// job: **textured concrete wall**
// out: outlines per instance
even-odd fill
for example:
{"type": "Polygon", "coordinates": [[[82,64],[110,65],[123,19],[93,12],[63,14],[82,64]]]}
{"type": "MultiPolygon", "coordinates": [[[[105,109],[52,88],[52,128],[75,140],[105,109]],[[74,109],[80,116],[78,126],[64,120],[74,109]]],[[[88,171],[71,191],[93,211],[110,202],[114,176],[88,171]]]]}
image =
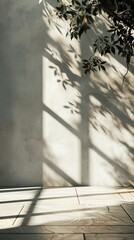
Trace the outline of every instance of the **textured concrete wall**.
{"type": "Polygon", "coordinates": [[[42,75],[41,71],[42,67],[42,51],[43,47],[42,24],[41,7],[36,0],[16,0],[1,0],[0,3],[0,186],[10,186],[33,185],[37,185],[42,184],[42,149],[41,145],[42,135],[41,128],[42,124],[41,113],[41,81],[42,75]]]}
{"type": "MultiPolygon", "coordinates": [[[[84,76],[81,66],[81,58],[87,58],[92,51],[92,47],[88,43],[93,41],[96,38],[97,32],[90,32],[86,35],[82,35],[82,41],[71,40],[66,35],[67,26],[64,22],[54,19],[54,25],[51,19],[51,7],[50,10],[50,16],[44,7],[42,21],[42,5],[39,5],[37,0],[0,0],[0,115],[0,186],[22,186],[34,185],[55,186],[84,185],[101,185],[108,186],[129,185],[134,183],[133,175],[134,169],[133,112],[134,104],[133,91],[133,67],[131,66],[124,85],[122,87],[122,77],[126,70],[124,62],[116,56],[109,56],[107,66],[107,71],[84,76]]],[[[99,33],[104,34],[103,29],[107,23],[100,19],[97,23],[99,33]]],[[[55,5],[55,0],[48,2],[55,5]]]]}

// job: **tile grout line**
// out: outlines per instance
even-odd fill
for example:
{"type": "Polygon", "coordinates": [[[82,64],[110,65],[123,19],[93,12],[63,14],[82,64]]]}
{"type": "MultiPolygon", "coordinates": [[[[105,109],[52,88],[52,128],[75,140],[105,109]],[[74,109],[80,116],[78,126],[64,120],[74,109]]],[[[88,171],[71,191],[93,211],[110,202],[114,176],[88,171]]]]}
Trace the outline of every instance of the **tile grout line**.
{"type": "Polygon", "coordinates": [[[121,206],[124,211],[124,213],[125,211],[128,216],[132,221],[134,224],[134,220],[133,219],[125,209],[121,204],[121,206]]]}
{"type": "Polygon", "coordinates": [[[130,191],[131,196],[134,198],[134,196],[130,191]]]}
{"type": "Polygon", "coordinates": [[[25,205],[23,205],[15,219],[13,223],[11,224],[14,225],[16,221],[23,209],[25,205]]]}
{"type": "MultiPolygon", "coordinates": [[[[130,193],[128,188],[126,193],[132,195],[130,196],[134,196],[131,194],[131,191],[130,193]]],[[[127,203],[128,200],[124,198],[122,197],[124,196],[121,196],[127,203]]]]}
{"type": "Polygon", "coordinates": [[[77,190],[76,186],[75,188],[76,196],[78,200],[78,204],[80,205],[80,202],[77,190]]]}
{"type": "MultiPolygon", "coordinates": [[[[134,198],[134,197],[131,193],[130,191],[129,193],[129,188],[127,192],[129,194],[134,198]]],[[[126,201],[127,203],[127,200],[126,201]]]]}
{"type": "Polygon", "coordinates": [[[123,196],[119,193],[118,193],[121,198],[125,201],[126,201],[123,196]]]}
{"type": "Polygon", "coordinates": [[[116,188],[114,188],[115,192],[115,194],[118,194],[121,198],[122,199],[124,200],[123,196],[118,192],[116,188]]]}
{"type": "Polygon", "coordinates": [[[83,235],[83,240],[86,240],[86,237],[84,232],[83,235]]]}

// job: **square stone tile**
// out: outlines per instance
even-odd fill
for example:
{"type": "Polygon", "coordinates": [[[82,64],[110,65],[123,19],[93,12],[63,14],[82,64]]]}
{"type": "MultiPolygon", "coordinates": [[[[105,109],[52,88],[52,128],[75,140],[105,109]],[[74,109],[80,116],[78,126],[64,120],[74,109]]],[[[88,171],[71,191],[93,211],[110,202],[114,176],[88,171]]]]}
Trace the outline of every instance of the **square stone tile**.
{"type": "Polygon", "coordinates": [[[28,226],[43,225],[82,225],[90,225],[94,223],[94,219],[98,219],[99,217],[104,216],[108,213],[108,208],[106,207],[95,208],[87,205],[45,205],[47,204],[42,205],[38,203],[34,206],[26,205],[25,206],[18,217],[16,221],[15,226],[28,225],[28,226]]]}
{"type": "Polygon", "coordinates": [[[106,215],[101,215],[101,217],[97,219],[95,219],[94,224],[95,225],[118,225],[116,226],[120,225],[122,226],[125,225],[133,225],[134,228],[134,222],[130,219],[128,215],[120,205],[116,205],[118,206],[108,206],[108,213],[104,214],[106,215]]]}
{"type": "Polygon", "coordinates": [[[99,204],[99,203],[103,205],[114,204],[118,203],[123,201],[123,198],[116,192],[114,188],[110,188],[94,187],[78,187],[76,188],[78,196],[78,197],[80,204],[99,204]]]}
{"type": "Polygon", "coordinates": [[[18,188],[2,189],[0,191],[0,203],[13,203],[17,204],[29,202],[35,202],[39,196],[41,191],[42,191],[42,187],[36,188],[32,187],[34,188],[18,188]]]}
{"type": "Polygon", "coordinates": [[[134,225],[29,225],[26,226],[22,225],[24,226],[12,227],[0,230],[0,234],[37,234],[51,234],[49,233],[58,234],[71,234],[69,233],[78,234],[82,234],[86,233],[95,234],[107,234],[111,233],[115,234],[134,234],[134,225]]]}
{"type": "Polygon", "coordinates": [[[0,240],[65,240],[63,239],[68,240],[83,240],[83,235],[81,234],[0,234],[0,240]]]}
{"type": "Polygon", "coordinates": [[[134,234],[85,234],[85,240],[133,240],[134,238],[134,234]]]}
{"type": "Polygon", "coordinates": [[[134,227],[134,223],[132,220],[124,210],[121,206],[96,207],[89,205],[54,205],[44,205],[38,204],[34,206],[26,205],[22,210],[15,223],[15,226],[31,226],[46,225],[44,226],[50,225],[55,226],[59,225],[60,226],[69,225],[78,226],[83,225],[81,226],[88,225],[122,225],[133,225],[134,227]]]}
{"type": "Polygon", "coordinates": [[[63,188],[43,189],[42,190],[39,197],[39,203],[44,204],[55,204],[53,205],[58,204],[77,204],[79,203],[78,200],[75,188],[73,187],[65,187],[67,188],[63,188]]]}
{"type": "Polygon", "coordinates": [[[134,188],[129,187],[131,188],[125,188],[117,187],[119,188],[115,188],[116,192],[119,193],[122,198],[127,201],[132,201],[133,203],[134,199],[134,188]]]}
{"type": "Polygon", "coordinates": [[[23,205],[19,204],[21,205],[9,204],[0,204],[0,229],[9,228],[7,227],[12,227],[14,224],[17,217],[21,211],[23,207],[23,205]]]}
{"type": "Polygon", "coordinates": [[[69,188],[52,188],[48,189],[40,188],[25,188],[13,189],[9,189],[1,190],[0,193],[0,203],[14,203],[18,204],[23,203],[28,203],[35,204],[38,200],[40,203],[49,204],[78,204],[78,199],[77,197],[75,188],[71,187],[69,188]]]}
{"type": "Polygon", "coordinates": [[[123,192],[125,193],[120,193],[120,195],[125,201],[134,202],[134,197],[131,193],[127,192],[123,192]]]}
{"type": "Polygon", "coordinates": [[[134,204],[130,204],[126,203],[128,204],[122,204],[123,209],[124,209],[133,221],[134,221],[134,204]]]}

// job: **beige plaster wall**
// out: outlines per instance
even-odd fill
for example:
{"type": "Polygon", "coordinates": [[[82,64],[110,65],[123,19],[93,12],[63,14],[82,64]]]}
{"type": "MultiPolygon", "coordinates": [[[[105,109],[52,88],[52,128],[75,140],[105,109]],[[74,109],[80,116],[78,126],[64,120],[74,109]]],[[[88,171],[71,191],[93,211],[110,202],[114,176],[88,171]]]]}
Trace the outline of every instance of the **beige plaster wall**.
{"type": "Polygon", "coordinates": [[[107,59],[106,72],[102,71],[95,74],[85,76],[81,67],[82,63],[80,58],[88,58],[92,51],[92,43],[96,38],[98,34],[105,35],[104,30],[108,23],[105,19],[98,19],[96,25],[97,31],[90,31],[86,34],[82,36],[81,41],[73,40],[71,41],[69,36],[66,36],[67,26],[65,22],[60,21],[56,18],[52,17],[54,1],[49,1],[49,14],[44,7],[44,16],[43,18],[47,36],[45,42],[45,46],[43,60],[43,123],[43,139],[44,143],[43,148],[44,162],[43,166],[44,176],[44,186],[81,185],[107,186],[130,185],[134,183],[134,178],[133,174],[134,170],[134,140],[133,135],[134,119],[133,115],[134,105],[133,91],[134,81],[133,68],[131,64],[130,70],[126,77],[124,85],[122,85],[122,80],[126,70],[125,63],[118,57],[109,55],[107,59]],[[66,90],[62,87],[66,83],[66,90]],[[69,104],[70,101],[74,106],[69,104]],[[74,111],[79,111],[79,114],[74,111]]]}
{"type": "Polygon", "coordinates": [[[60,21],[56,18],[52,18],[52,10],[51,5],[56,4],[55,0],[49,2],[49,8],[50,12],[46,12],[46,7],[42,10],[42,4],[39,5],[37,0],[0,0],[0,33],[0,102],[0,186],[29,186],[42,185],[46,187],[55,186],[85,185],[102,186],[109,186],[130,185],[134,183],[134,179],[133,175],[134,169],[134,147],[133,130],[134,124],[133,119],[134,109],[133,86],[134,82],[133,67],[131,66],[124,85],[122,87],[122,76],[126,72],[125,63],[116,56],[108,56],[107,71],[85,76],[83,73],[81,58],[87,58],[92,51],[91,43],[96,37],[98,33],[104,34],[103,29],[107,23],[102,19],[98,19],[97,25],[98,31],[89,33],[82,36],[82,41],[71,40],[66,36],[67,26],[65,22],[60,21]]]}

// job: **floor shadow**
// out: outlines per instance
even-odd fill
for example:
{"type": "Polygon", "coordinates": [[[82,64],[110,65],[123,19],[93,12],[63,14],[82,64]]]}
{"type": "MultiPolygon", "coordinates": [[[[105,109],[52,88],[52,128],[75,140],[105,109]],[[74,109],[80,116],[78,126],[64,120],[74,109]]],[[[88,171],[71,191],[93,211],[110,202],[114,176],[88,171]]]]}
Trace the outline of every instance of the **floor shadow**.
{"type": "MultiPolygon", "coordinates": [[[[60,235],[61,239],[63,239],[61,234],[69,232],[71,234],[75,232],[75,234],[96,233],[104,234],[107,228],[107,234],[112,233],[121,234],[130,234],[134,233],[133,226],[133,197],[127,201],[113,199],[113,202],[105,202],[103,206],[95,203],[89,204],[82,204],[78,203],[74,205],[58,204],[48,205],[40,203],[39,202],[43,190],[45,194],[45,189],[39,188],[36,192],[31,200],[30,206],[29,204],[23,205],[17,216],[14,211],[10,211],[12,206],[12,210],[16,211],[16,206],[20,206],[15,204],[14,205],[6,204],[3,206],[8,206],[7,211],[8,214],[0,212],[0,221],[13,220],[13,223],[11,227],[5,225],[1,226],[0,224],[0,239],[13,239],[17,237],[17,239],[29,239],[29,237],[36,240],[41,239],[46,239],[53,238],[60,235]],[[16,222],[19,221],[19,224],[16,222]]],[[[90,187],[88,188],[79,188],[79,191],[83,189],[87,191],[87,194],[77,194],[79,198],[83,197],[98,196],[102,202],[102,195],[105,199],[105,195],[110,196],[111,194],[111,188],[110,193],[104,194],[102,189],[99,193],[94,194],[90,194],[90,187]]],[[[121,188],[117,190],[119,194],[128,194],[129,190],[121,188]]],[[[62,196],[57,198],[58,188],[56,194],[54,189],[53,195],[55,200],[62,198],[64,202],[64,198],[69,196],[62,196]]],[[[12,197],[13,192],[8,192],[7,188],[8,199],[12,197]]],[[[22,188],[22,196],[25,197],[25,194],[22,188]]],[[[112,193],[115,195],[116,191],[115,189],[112,193]]],[[[46,191],[46,195],[44,199],[45,201],[47,194],[47,189],[46,191]]],[[[27,191],[34,191],[29,188],[27,191]]],[[[19,198],[16,194],[16,200],[19,198]]],[[[96,188],[92,188],[96,191],[96,188]]],[[[71,195],[70,193],[70,197],[74,197],[71,195]]],[[[17,191],[14,193],[17,194],[17,191]]],[[[5,193],[6,195],[6,188],[5,193]]],[[[51,194],[50,199],[51,201],[51,194]]]]}

